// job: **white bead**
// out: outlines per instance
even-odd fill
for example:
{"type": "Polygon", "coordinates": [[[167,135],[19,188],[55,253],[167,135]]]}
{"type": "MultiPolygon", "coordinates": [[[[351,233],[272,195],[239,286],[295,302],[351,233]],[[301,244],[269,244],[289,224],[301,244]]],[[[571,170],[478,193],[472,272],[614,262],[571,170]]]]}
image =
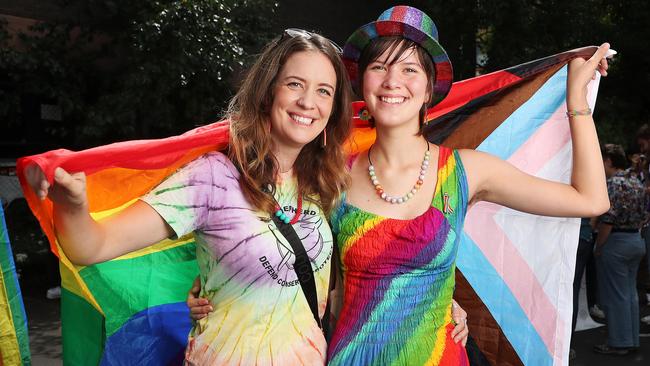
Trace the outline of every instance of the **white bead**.
{"type": "Polygon", "coordinates": [[[397,203],[397,199],[396,198],[392,198],[391,201],[392,205],[393,204],[397,203]]]}
{"type": "Polygon", "coordinates": [[[403,198],[399,198],[398,197],[397,202],[401,204],[402,202],[403,204],[404,200],[403,198]]]}
{"type": "Polygon", "coordinates": [[[410,191],[407,195],[408,200],[409,199],[412,198],[414,194],[411,192],[410,191]]]}
{"type": "Polygon", "coordinates": [[[428,167],[429,163],[429,162],[428,160],[424,160],[422,164],[424,165],[422,166],[428,167]]]}
{"type": "Polygon", "coordinates": [[[379,181],[377,179],[373,179],[372,182],[373,185],[375,186],[379,185],[379,181]]]}
{"type": "Polygon", "coordinates": [[[423,174],[419,176],[420,181],[421,180],[424,180],[425,176],[423,174]]]}
{"type": "Polygon", "coordinates": [[[424,159],[425,161],[429,161],[430,159],[430,157],[429,156],[425,156],[424,159]]]}
{"type": "Polygon", "coordinates": [[[369,171],[374,171],[375,169],[373,165],[369,165],[369,171]]]}
{"type": "Polygon", "coordinates": [[[382,199],[386,199],[387,198],[387,194],[386,193],[382,193],[381,196],[382,199]]]}
{"type": "Polygon", "coordinates": [[[420,172],[421,175],[425,175],[426,173],[426,169],[422,169],[420,172]]]}
{"type": "Polygon", "coordinates": [[[415,189],[414,187],[411,191],[412,194],[415,194],[417,191],[416,187],[415,189]]]}

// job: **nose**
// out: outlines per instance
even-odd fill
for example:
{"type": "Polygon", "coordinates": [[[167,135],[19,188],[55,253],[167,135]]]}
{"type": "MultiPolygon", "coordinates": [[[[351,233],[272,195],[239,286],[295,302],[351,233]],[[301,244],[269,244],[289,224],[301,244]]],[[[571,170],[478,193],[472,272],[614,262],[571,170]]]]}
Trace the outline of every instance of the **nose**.
{"type": "Polygon", "coordinates": [[[301,107],[305,109],[310,109],[314,108],[315,103],[314,102],[314,96],[308,91],[306,91],[302,93],[298,99],[297,104],[301,107]]]}
{"type": "Polygon", "coordinates": [[[399,79],[397,73],[393,69],[395,68],[389,68],[384,77],[383,81],[382,86],[387,89],[394,89],[398,87],[399,85],[399,79]]]}

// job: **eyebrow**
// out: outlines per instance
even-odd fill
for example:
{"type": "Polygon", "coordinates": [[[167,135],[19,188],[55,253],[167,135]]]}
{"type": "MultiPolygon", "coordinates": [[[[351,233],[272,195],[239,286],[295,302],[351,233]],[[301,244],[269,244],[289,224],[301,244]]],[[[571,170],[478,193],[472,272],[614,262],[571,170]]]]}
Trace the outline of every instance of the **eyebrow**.
{"type": "MultiPolygon", "coordinates": [[[[286,76],[283,80],[292,79],[297,79],[303,82],[306,82],[306,79],[303,78],[298,76],[292,75],[288,75],[290,76],[286,76]]],[[[321,86],[325,86],[330,88],[335,91],[335,87],[334,87],[328,83],[320,83],[317,85],[321,86]]]]}
{"type": "Polygon", "coordinates": [[[423,68],[423,64],[422,66],[419,62],[400,62],[399,60],[393,63],[391,63],[384,61],[376,60],[370,63],[371,64],[378,63],[384,65],[398,65],[396,64],[411,66],[417,66],[421,68],[423,68]]]}
{"type": "Polygon", "coordinates": [[[403,65],[413,65],[421,67],[423,66],[418,62],[396,62],[396,64],[399,63],[403,65]]]}

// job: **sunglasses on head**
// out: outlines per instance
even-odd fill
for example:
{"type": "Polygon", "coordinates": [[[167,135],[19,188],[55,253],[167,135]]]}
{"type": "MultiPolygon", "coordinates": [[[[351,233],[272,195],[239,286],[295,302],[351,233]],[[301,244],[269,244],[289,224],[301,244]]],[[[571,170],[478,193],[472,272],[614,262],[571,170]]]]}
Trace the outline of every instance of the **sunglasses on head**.
{"type": "MultiPolygon", "coordinates": [[[[284,30],[282,36],[279,41],[281,41],[287,36],[291,38],[301,37],[309,40],[318,34],[303,29],[295,28],[289,28],[284,30]]],[[[325,37],[321,36],[323,38],[328,41],[338,54],[342,54],[342,48],[333,41],[325,37]]]]}

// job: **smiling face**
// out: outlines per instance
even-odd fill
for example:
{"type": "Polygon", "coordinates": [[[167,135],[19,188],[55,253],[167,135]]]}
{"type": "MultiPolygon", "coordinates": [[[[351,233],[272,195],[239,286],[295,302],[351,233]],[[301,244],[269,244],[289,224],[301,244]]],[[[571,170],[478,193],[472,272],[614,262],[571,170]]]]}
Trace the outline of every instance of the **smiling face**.
{"type": "Polygon", "coordinates": [[[332,111],[337,81],[335,70],[329,59],[320,52],[310,51],[302,51],[289,56],[278,76],[273,91],[274,96],[270,114],[271,126],[271,136],[278,147],[301,148],[316,138],[325,127],[332,111]]]}
{"type": "Polygon", "coordinates": [[[405,124],[412,124],[417,127],[419,123],[419,114],[423,104],[429,100],[430,94],[427,75],[420,61],[415,48],[410,48],[396,58],[397,49],[389,49],[384,52],[375,60],[369,63],[363,75],[363,96],[370,113],[374,118],[377,127],[384,126],[395,126],[405,124]]]}

